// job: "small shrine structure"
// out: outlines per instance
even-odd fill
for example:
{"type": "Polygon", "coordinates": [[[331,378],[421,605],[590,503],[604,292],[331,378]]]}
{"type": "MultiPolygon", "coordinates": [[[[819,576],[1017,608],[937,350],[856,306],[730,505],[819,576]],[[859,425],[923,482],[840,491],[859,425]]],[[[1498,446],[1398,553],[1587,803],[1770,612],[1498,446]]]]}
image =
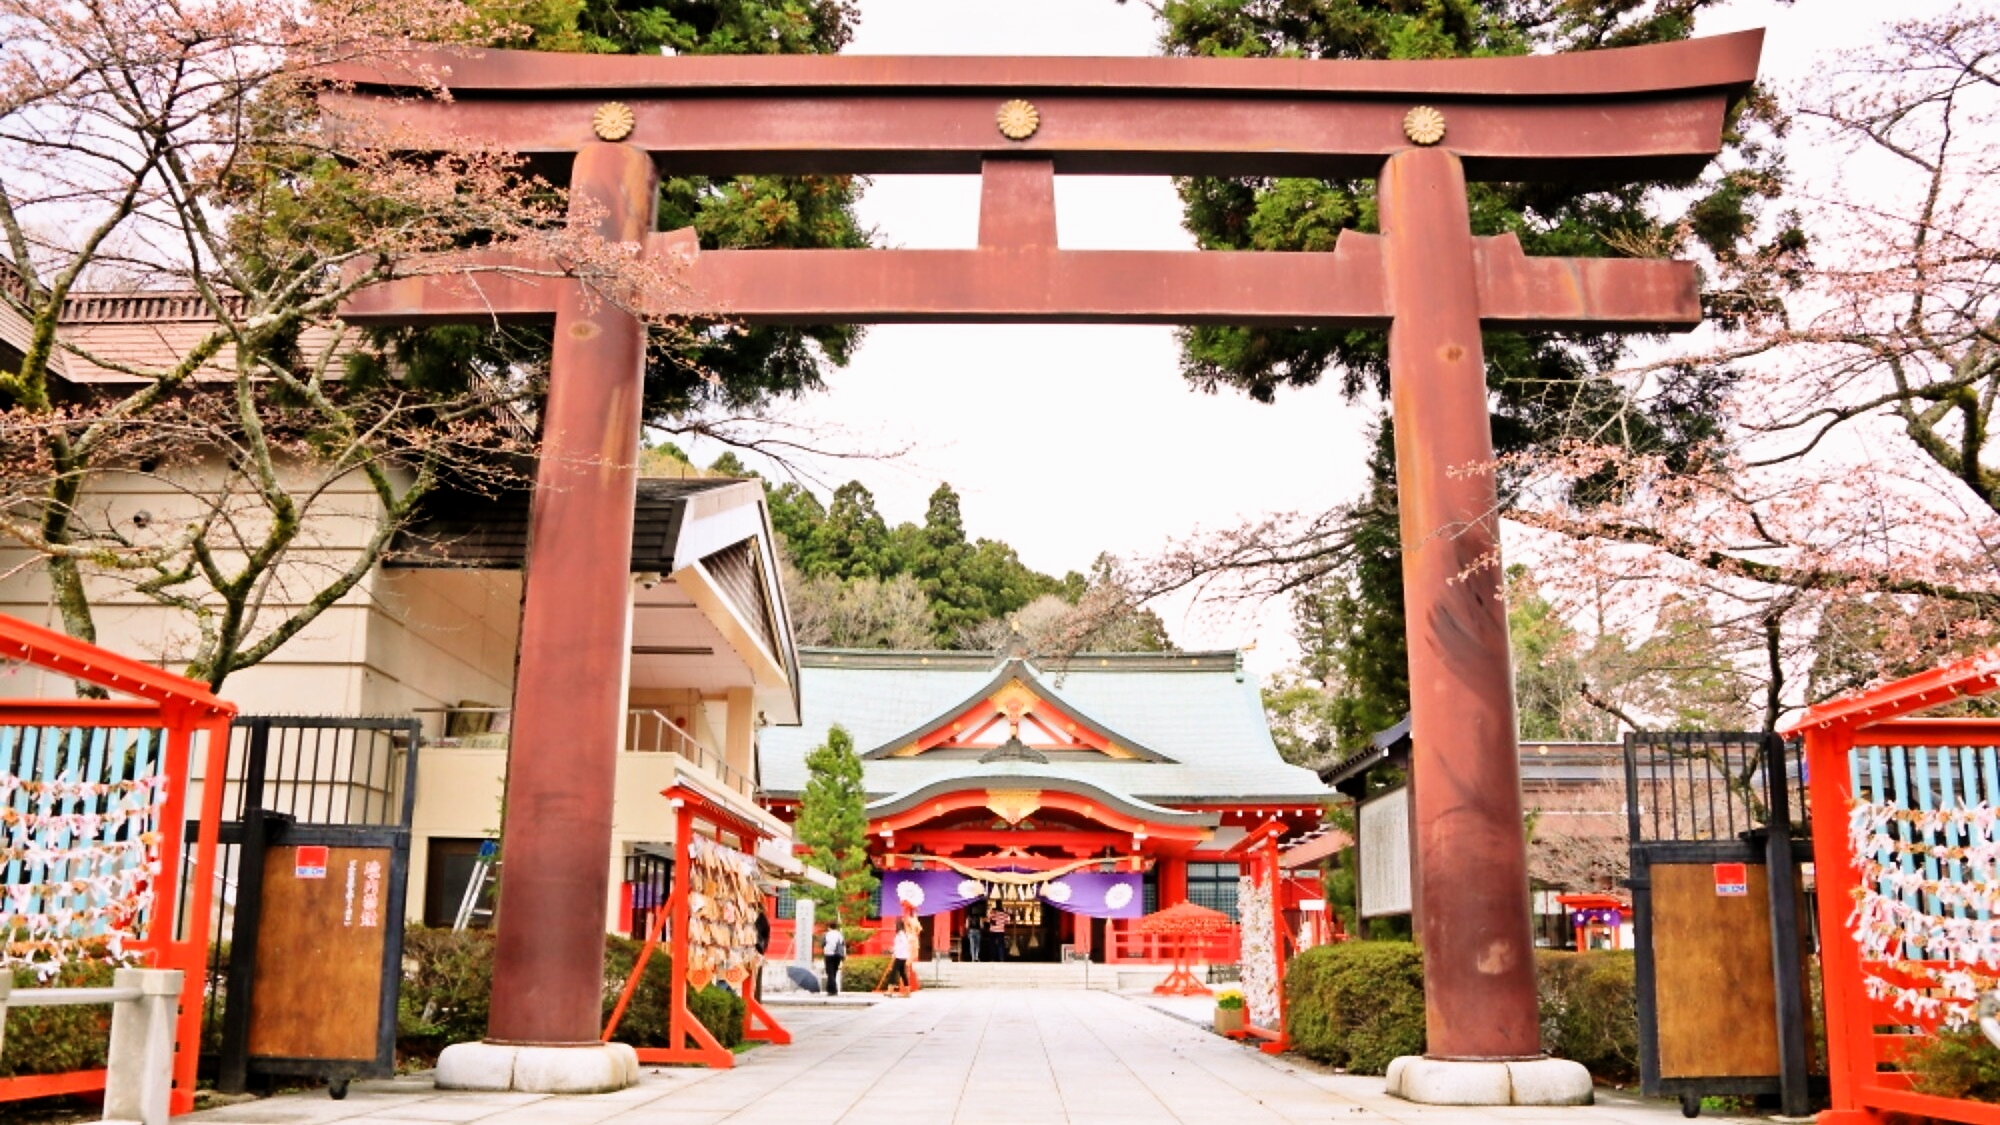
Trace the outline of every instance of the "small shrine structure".
{"type": "Polygon", "coordinates": [[[1820,1125],[1875,1125],[1897,1119],[2000,1125],[2000,1105],[1921,1092],[1905,1061],[1944,1029],[1961,1029],[1992,1014],[1982,1003],[2000,983],[2000,827],[1994,816],[2000,790],[2000,719],[1965,714],[1964,699],[2000,692],[2000,649],[1814,706],[1781,734],[1804,740],[1818,905],[1822,926],[1821,967],[1831,1108],[1817,1115],[1820,1125]]]}
{"type": "MultiPolygon", "coordinates": [[[[863,762],[872,846],[886,918],[911,910],[925,920],[921,956],[985,962],[1091,961],[1104,964],[1236,963],[1240,957],[1239,879],[1252,871],[1230,850],[1253,832],[1295,838],[1319,826],[1328,792],[1313,772],[1283,762],[1267,728],[1256,677],[1243,670],[1238,653],[1084,654],[1048,663],[997,653],[801,650],[802,725],[762,731],[759,766],[767,799],[779,817],[795,817],[807,781],[805,758],[835,724],[851,732],[863,762]],[[1177,939],[1138,927],[1139,918],[1186,901],[1217,910],[1229,921],[1185,950],[1177,939]]],[[[1301,904],[1321,897],[1315,871],[1280,879],[1272,908],[1296,934],[1301,904]]],[[[877,952],[890,932],[885,928],[858,952],[877,952]]]]}
{"type": "MultiPolygon", "coordinates": [[[[206,685],[14,617],[0,614],[0,666],[39,669],[110,692],[115,698],[9,698],[0,687],[0,849],[7,894],[0,908],[1,972],[25,965],[47,975],[74,961],[105,959],[182,972],[183,990],[174,1027],[175,1053],[168,1107],[175,1116],[193,1111],[224,786],[195,784],[197,759],[204,778],[218,775],[215,754],[226,746],[236,706],[213,695],[206,685]]],[[[104,1090],[103,1069],[0,1078],[0,1102],[104,1090]]]]}

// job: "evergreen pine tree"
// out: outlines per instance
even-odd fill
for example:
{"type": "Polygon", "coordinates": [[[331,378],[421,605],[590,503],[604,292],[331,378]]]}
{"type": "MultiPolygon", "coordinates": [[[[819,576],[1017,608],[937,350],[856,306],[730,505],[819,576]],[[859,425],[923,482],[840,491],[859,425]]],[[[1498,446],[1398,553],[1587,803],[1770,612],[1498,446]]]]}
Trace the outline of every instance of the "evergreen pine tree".
{"type": "Polygon", "coordinates": [[[826,742],[807,754],[808,779],[795,828],[797,838],[808,847],[807,863],[835,877],[836,885],[831,889],[812,884],[803,885],[802,892],[822,906],[828,906],[852,945],[864,940],[869,930],[862,924],[872,915],[871,905],[880,881],[869,866],[866,805],[862,765],[848,731],[837,725],[830,728],[826,742]]]}
{"type": "Polygon", "coordinates": [[[845,578],[888,578],[900,571],[886,523],[877,510],[873,494],[858,481],[850,481],[835,491],[825,519],[818,529],[824,560],[831,572],[845,578]]]}

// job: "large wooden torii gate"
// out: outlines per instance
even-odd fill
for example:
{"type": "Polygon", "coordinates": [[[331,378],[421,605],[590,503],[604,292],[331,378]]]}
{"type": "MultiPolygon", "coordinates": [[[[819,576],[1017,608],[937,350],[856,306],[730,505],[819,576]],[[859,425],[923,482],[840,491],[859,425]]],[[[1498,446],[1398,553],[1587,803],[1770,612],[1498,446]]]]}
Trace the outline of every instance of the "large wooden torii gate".
{"type": "MultiPolygon", "coordinates": [[[[1411,671],[1417,846],[1430,1058],[1528,1059],[1540,1053],[1509,652],[1498,562],[1498,522],[1481,329],[1691,330],[1700,319],[1695,267],[1673,261],[1525,258],[1515,238],[1472,235],[1465,181],[1694,177],[1719,150],[1728,106],[1755,80],[1761,31],[1667,45],[1555,56],[1400,62],[1186,59],[580,56],[509,51],[412,51],[407,69],[348,68],[322,104],[335,115],[367,116],[409,134],[472,138],[524,154],[586,204],[602,235],[687,261],[688,311],[765,323],[1038,322],[1337,325],[1389,331],[1411,671]],[[660,173],[964,173],[983,177],[978,247],[970,250],[783,250],[694,252],[691,232],[653,233],[660,173]],[[1345,232],[1331,253],[1061,251],[1056,244],[1053,181],[1058,173],[1379,177],[1380,235],[1345,232]],[[441,75],[451,101],[418,92],[441,75]]],[[[491,274],[389,283],[360,295],[346,314],[358,323],[555,319],[555,349],[531,526],[504,836],[506,881],[488,1042],[553,1045],[595,1042],[601,993],[602,911],[619,722],[644,325],[572,283],[491,274]]]]}

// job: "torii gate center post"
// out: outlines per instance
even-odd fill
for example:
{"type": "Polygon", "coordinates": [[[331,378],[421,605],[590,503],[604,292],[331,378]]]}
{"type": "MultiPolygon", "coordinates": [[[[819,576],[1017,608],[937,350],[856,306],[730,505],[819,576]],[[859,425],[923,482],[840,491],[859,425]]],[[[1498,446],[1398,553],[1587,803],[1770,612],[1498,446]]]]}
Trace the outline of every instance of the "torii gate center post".
{"type": "MultiPolygon", "coordinates": [[[[1700,321],[1695,266],[1678,261],[1526,258],[1513,237],[1472,235],[1465,181],[1694,177],[1720,149],[1727,112],[1755,79],[1761,31],[1665,45],[1551,56],[1396,62],[1155,58],[645,57],[412,49],[405,70],[375,66],[342,70],[321,103],[334,117],[375,118],[410,134],[474,138],[518,153],[593,206],[604,235],[684,259],[686,312],[756,323],[1046,322],[1317,325],[1387,329],[1390,346],[1413,712],[1415,827],[1430,1059],[1513,1061],[1540,1055],[1510,659],[1503,603],[1482,330],[1689,331],[1700,321]],[[659,174],[976,173],[983,181],[978,247],[967,250],[693,251],[689,232],[652,233],[659,174]],[[1380,235],[1348,232],[1326,253],[1063,251],[1056,246],[1053,178],[1061,173],[1379,178],[1380,235]],[[420,93],[429,77],[442,76],[449,102],[420,93]]],[[[597,1041],[613,775],[621,733],[629,556],[645,335],[638,319],[568,283],[498,272],[387,283],[356,296],[348,319],[377,324],[555,319],[555,349],[531,522],[504,834],[505,903],[501,915],[488,1042],[560,1046],[597,1041]]]]}

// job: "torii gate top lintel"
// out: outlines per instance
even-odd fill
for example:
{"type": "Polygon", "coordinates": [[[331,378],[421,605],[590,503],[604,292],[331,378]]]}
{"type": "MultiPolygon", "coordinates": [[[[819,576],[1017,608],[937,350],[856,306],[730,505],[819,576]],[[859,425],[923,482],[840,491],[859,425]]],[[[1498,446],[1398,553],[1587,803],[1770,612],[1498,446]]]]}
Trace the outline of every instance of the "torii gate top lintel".
{"type": "Polygon", "coordinates": [[[336,113],[356,98],[367,101],[366,113],[415,127],[440,126],[532,156],[573,152],[594,140],[590,111],[610,99],[629,105],[635,120],[626,141],[651,153],[663,171],[694,173],[977,173],[988,157],[1014,155],[1048,158],[1060,174],[1376,176],[1385,157],[1408,145],[1403,115],[1417,103],[1441,110],[1447,130],[1442,144],[1460,157],[1470,179],[1691,177],[1719,150],[1725,109],[1754,82],[1764,32],[1757,30],[1666,44],[1554,55],[1411,61],[1168,58],[814,56],[606,56],[491,49],[413,48],[393,65],[375,62],[334,67],[327,74],[354,91],[327,95],[336,113]],[[995,129],[994,108],[1015,97],[1033,104],[1040,117],[1028,135],[1012,139],[995,129]],[[454,100],[385,102],[381,95],[445,84],[454,100]]]}

